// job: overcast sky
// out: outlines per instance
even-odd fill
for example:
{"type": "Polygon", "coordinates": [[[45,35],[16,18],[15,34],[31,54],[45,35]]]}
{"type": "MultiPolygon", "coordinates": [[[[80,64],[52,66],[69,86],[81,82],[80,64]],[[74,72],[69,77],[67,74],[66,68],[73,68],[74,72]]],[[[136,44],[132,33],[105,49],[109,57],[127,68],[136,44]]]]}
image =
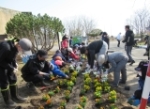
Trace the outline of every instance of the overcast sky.
{"type": "Polygon", "coordinates": [[[124,25],[126,25],[126,19],[130,18],[130,17],[135,11],[139,9],[146,8],[150,9],[150,0],[0,0],[0,6],[20,11],[29,11],[35,14],[41,13],[42,14],[46,13],[51,16],[55,16],[60,18],[63,22],[66,22],[68,18],[69,19],[79,16],[86,16],[91,18],[95,20],[96,24],[96,28],[103,29],[101,30],[106,31],[111,35],[116,35],[120,32],[122,32],[124,35],[124,25]]]}

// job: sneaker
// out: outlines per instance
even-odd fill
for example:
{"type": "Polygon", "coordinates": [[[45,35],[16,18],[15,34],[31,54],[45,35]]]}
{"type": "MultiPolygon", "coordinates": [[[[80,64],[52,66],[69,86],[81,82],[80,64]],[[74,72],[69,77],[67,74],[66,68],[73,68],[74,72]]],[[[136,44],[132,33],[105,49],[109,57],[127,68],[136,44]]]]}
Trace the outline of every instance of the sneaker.
{"type": "Polygon", "coordinates": [[[131,65],[136,62],[134,61],[133,59],[129,65],[131,65]]]}

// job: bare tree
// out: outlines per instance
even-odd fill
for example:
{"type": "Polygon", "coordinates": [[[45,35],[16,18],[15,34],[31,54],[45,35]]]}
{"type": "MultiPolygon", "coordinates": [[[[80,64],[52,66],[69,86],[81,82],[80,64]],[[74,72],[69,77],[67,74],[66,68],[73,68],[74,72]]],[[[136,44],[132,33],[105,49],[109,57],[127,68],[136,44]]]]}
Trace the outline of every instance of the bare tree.
{"type": "Polygon", "coordinates": [[[132,18],[133,19],[128,20],[128,22],[131,26],[136,32],[136,34],[141,35],[142,36],[146,31],[146,27],[150,25],[150,12],[146,9],[141,9],[143,10],[139,10],[135,12],[132,18]]]}
{"type": "Polygon", "coordinates": [[[86,32],[86,36],[91,30],[93,30],[95,26],[94,20],[84,16],[79,16],[81,17],[75,18],[71,19],[73,20],[67,21],[66,25],[66,29],[68,32],[70,36],[82,36],[84,32],[85,34],[86,32]]]}

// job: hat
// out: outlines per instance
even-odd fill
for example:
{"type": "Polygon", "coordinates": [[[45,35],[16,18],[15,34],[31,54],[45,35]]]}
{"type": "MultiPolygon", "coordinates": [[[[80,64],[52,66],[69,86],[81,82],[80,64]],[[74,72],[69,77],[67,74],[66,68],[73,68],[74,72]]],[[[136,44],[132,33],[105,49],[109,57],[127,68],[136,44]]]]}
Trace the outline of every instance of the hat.
{"type": "Polygon", "coordinates": [[[103,32],[103,35],[107,35],[107,33],[105,32],[103,32]]]}
{"type": "Polygon", "coordinates": [[[63,64],[64,61],[58,60],[57,61],[56,59],[55,64],[59,65],[58,66],[63,64]]]}
{"type": "Polygon", "coordinates": [[[148,61],[141,61],[137,67],[134,69],[137,71],[141,71],[143,67],[148,67],[148,61]]]}
{"type": "Polygon", "coordinates": [[[57,56],[53,59],[62,61],[62,58],[59,56],[57,56]]]}
{"type": "Polygon", "coordinates": [[[47,51],[43,50],[38,50],[37,55],[41,56],[39,57],[43,57],[47,58],[47,54],[48,56],[47,51]]]}
{"type": "Polygon", "coordinates": [[[98,60],[98,64],[99,63],[102,65],[105,61],[105,55],[99,55],[98,58],[97,62],[98,60]]]}
{"type": "Polygon", "coordinates": [[[26,38],[21,38],[23,39],[20,39],[18,43],[21,47],[23,51],[27,51],[31,50],[32,46],[32,44],[30,40],[26,38]]]}
{"type": "Polygon", "coordinates": [[[66,49],[70,52],[73,52],[72,48],[68,48],[66,49]]]}

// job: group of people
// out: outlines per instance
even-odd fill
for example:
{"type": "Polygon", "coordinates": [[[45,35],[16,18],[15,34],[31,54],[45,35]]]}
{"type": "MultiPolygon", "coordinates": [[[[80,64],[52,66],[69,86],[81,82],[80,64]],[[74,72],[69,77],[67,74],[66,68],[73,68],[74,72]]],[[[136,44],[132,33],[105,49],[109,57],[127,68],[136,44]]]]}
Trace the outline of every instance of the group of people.
{"type": "MultiPolygon", "coordinates": [[[[69,79],[69,76],[65,74],[65,73],[61,71],[61,68],[69,64],[73,61],[77,61],[80,60],[82,54],[86,55],[88,60],[87,64],[87,68],[90,72],[94,72],[94,70],[96,70],[97,74],[95,75],[101,76],[103,73],[109,73],[113,72],[114,76],[114,80],[112,86],[117,88],[119,84],[125,84],[127,80],[127,75],[126,66],[127,62],[131,62],[133,65],[134,61],[131,56],[132,44],[133,39],[134,41],[134,36],[132,31],[130,30],[129,26],[125,26],[126,32],[125,38],[123,41],[125,44],[127,52],[128,58],[122,53],[118,52],[110,53],[108,52],[109,46],[109,39],[106,32],[102,32],[102,40],[95,41],[91,42],[87,47],[84,43],[77,44],[70,46],[71,41],[69,41],[67,36],[65,35],[62,39],[61,45],[61,49],[56,51],[51,60],[47,61],[48,54],[46,51],[42,50],[38,50],[36,54],[29,56],[27,61],[23,62],[26,64],[21,68],[22,76],[23,80],[36,86],[46,86],[50,85],[44,82],[44,81],[50,79],[50,75],[53,74],[54,76],[58,76],[65,79],[69,79]],[[109,69],[104,72],[103,69],[104,66],[107,69],[109,69]],[[95,65],[96,65],[96,69],[93,69],[95,65]],[[121,74],[121,79],[120,76],[120,72],[121,74]],[[95,62],[96,59],[96,63],[95,62]]],[[[17,86],[16,81],[17,83],[17,78],[15,72],[17,72],[18,66],[16,61],[16,57],[19,52],[24,53],[27,51],[31,50],[32,46],[32,44],[30,40],[25,38],[20,39],[14,38],[13,39],[6,41],[1,42],[0,45],[0,82],[1,92],[6,105],[10,107],[14,107],[16,106],[15,102],[25,102],[26,100],[27,99],[21,97],[18,95],[17,86]]]]}

